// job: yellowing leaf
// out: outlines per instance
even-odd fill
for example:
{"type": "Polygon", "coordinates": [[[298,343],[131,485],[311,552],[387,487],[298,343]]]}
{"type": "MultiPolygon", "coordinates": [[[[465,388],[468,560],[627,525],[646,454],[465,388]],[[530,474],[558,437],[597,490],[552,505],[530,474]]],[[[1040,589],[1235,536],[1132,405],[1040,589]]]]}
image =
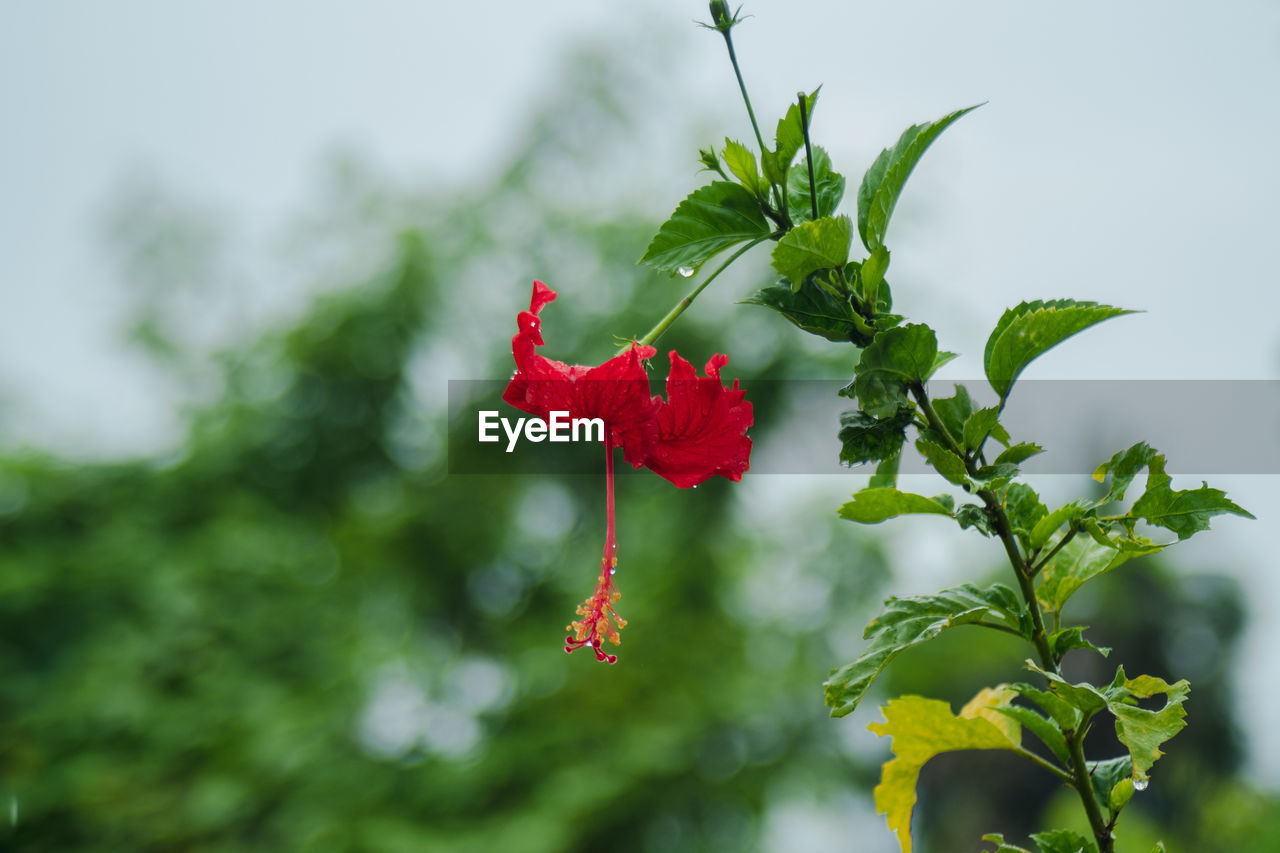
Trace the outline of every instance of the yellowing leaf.
{"type": "Polygon", "coordinates": [[[955,716],[946,702],[918,696],[906,696],[893,699],[882,708],[886,722],[869,724],[868,728],[878,735],[892,737],[892,750],[896,757],[883,765],[881,780],[873,792],[878,812],[886,815],[889,828],[897,834],[903,853],[911,853],[910,821],[916,798],[916,785],[921,768],[931,758],[943,752],[970,749],[1000,749],[1015,750],[1020,747],[1020,726],[1016,721],[1003,716],[992,709],[1009,705],[1016,694],[1007,684],[992,688],[984,688],[955,716]]]}
{"type": "Polygon", "coordinates": [[[1156,677],[1143,675],[1132,679],[1125,678],[1121,667],[1117,679],[1120,683],[1109,692],[1108,707],[1116,718],[1116,734],[1121,743],[1129,748],[1133,766],[1133,780],[1138,783],[1146,783],[1151,766],[1164,754],[1159,747],[1185,727],[1186,712],[1183,705],[1190,691],[1190,685],[1185,679],[1172,684],[1156,677]],[[1148,698],[1158,694],[1166,694],[1166,704],[1158,710],[1147,710],[1136,706],[1135,698],[1148,698]]]}

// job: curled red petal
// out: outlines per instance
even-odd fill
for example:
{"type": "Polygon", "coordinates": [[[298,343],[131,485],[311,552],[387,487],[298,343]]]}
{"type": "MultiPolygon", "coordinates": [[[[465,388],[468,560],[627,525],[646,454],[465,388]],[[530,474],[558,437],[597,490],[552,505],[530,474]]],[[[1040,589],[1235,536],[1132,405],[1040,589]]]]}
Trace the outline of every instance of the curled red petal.
{"type": "Polygon", "coordinates": [[[660,406],[658,414],[658,437],[653,449],[644,461],[644,465],[681,488],[691,487],[718,474],[736,482],[748,468],[752,441],[744,435],[753,422],[752,406],[735,380],[731,388],[723,385],[719,376],[720,368],[728,363],[728,356],[721,354],[714,355],[705,366],[706,377],[698,377],[692,365],[673,350],[669,354],[671,368],[667,382],[667,399],[660,406]]]}
{"type": "Polygon", "coordinates": [[[656,418],[660,400],[650,395],[647,374],[641,361],[656,354],[655,348],[637,345],[597,366],[571,365],[541,356],[535,348],[544,345],[539,314],[544,307],[556,298],[556,292],[539,281],[535,281],[529,309],[518,314],[518,333],[511,339],[516,372],[503,394],[503,399],[515,407],[547,421],[552,411],[567,412],[569,418],[601,418],[614,446],[623,446],[625,460],[638,469],[654,445],[658,430],[656,418]]]}

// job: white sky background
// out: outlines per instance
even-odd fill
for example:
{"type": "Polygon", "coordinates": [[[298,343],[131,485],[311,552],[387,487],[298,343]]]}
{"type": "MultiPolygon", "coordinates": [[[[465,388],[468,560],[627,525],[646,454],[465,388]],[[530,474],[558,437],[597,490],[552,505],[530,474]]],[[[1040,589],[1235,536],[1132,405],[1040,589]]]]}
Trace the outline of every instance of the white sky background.
{"type": "MultiPolygon", "coordinates": [[[[944,134],[911,178],[891,234],[895,295],[902,313],[931,324],[962,357],[944,370],[955,378],[980,377],[984,336],[1004,308],[1025,298],[1069,296],[1146,309],[1149,313],[1108,322],[1035,364],[1028,378],[1280,378],[1280,304],[1273,261],[1280,211],[1280,5],[1264,0],[1229,2],[857,2],[753,0],[735,39],[758,113],[770,124],[798,89],[824,84],[814,129],[852,185],[876,152],[909,125],[976,102],[990,102],[944,134]]],[[[654,0],[625,4],[580,0],[470,4],[435,2],[91,2],[0,4],[0,429],[13,439],[85,458],[151,452],[175,440],[177,395],[119,345],[122,293],[101,245],[100,215],[124,176],[141,169],[226,214],[249,252],[266,250],[273,230],[303,204],[325,154],[342,145],[366,154],[385,171],[414,183],[457,185],[497,165],[566,46],[589,38],[670,37],[679,56],[666,116],[651,121],[655,136],[676,134],[680,145],[654,143],[655,158],[680,149],[683,159],[643,164],[646,171],[693,179],[693,148],[726,135],[751,138],[719,38],[691,24],[706,17],[705,4],[654,0]]],[[[1236,565],[1250,592],[1252,622],[1244,663],[1266,673],[1280,630],[1266,625],[1280,597],[1280,580],[1262,540],[1280,516],[1276,477],[1213,478],[1260,518],[1255,524],[1227,518],[1180,552],[1178,561],[1236,565]]],[[[1245,692],[1256,778],[1280,785],[1280,734],[1265,724],[1264,695],[1245,692]]],[[[648,198],[656,226],[678,199],[648,198]]]]}

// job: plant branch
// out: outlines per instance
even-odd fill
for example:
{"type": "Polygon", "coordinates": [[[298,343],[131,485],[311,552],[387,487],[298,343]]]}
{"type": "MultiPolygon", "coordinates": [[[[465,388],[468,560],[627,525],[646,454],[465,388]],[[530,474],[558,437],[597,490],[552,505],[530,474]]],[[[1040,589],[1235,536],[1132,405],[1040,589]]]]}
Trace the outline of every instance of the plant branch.
{"type": "MultiPolygon", "coordinates": [[[[1036,649],[1045,670],[1054,673],[1058,672],[1057,662],[1048,644],[1043,618],[1034,590],[1027,562],[1020,553],[1007,514],[997,496],[990,490],[978,489],[975,494],[983,501],[995,532],[1002,542],[1011,566],[1018,580],[1021,593],[1032,619],[1033,633],[1030,639],[1036,649]]],[[[974,460],[965,456],[962,448],[950,433],[933,408],[923,383],[913,382],[910,389],[931,428],[941,436],[950,450],[965,461],[966,469],[972,477],[976,472],[974,460]]]]}
{"type": "MultiPolygon", "coordinates": [[[[1075,526],[1051,552],[1033,570],[1028,560],[1021,555],[1007,515],[997,496],[989,490],[979,489],[976,494],[983,500],[994,529],[1001,541],[1018,581],[1021,593],[1032,619],[1033,627],[1032,643],[1036,648],[1046,672],[1058,673],[1057,662],[1048,644],[1043,618],[1032,581],[1035,574],[1065,543],[1074,533],[1075,526]]],[[[1083,750],[1083,729],[1079,733],[1063,730],[1069,745],[1071,761],[1068,773],[1020,748],[1019,753],[1054,772],[1075,788],[1083,804],[1101,853],[1114,853],[1114,844],[1110,826],[1104,820],[1092,787],[1083,750]]],[[[941,435],[948,447],[963,459],[971,477],[975,472],[973,458],[966,457],[933,408],[922,383],[911,384],[911,391],[931,428],[941,435]]]]}
{"type": "MultiPolygon", "coordinates": [[[[740,248],[725,260],[722,264],[670,310],[652,329],[634,343],[638,345],[652,345],[685,310],[689,307],[699,294],[731,264],[747,251],[770,237],[762,237],[753,240],[740,248]]],[[[632,341],[622,346],[619,350],[624,350],[633,345],[632,341]]]]}
{"type": "Polygon", "coordinates": [[[1047,564],[1081,529],[1073,523],[1067,532],[1051,550],[1029,570],[1030,577],[1034,578],[1047,564]]]}
{"type": "Polygon", "coordinates": [[[1097,799],[1094,793],[1083,750],[1084,728],[1079,732],[1065,732],[1070,752],[1073,778],[1072,785],[1076,790],[1084,806],[1091,827],[1099,846],[1100,853],[1114,853],[1114,842],[1110,826],[1103,818],[1097,799]]]}
{"type": "Polygon", "coordinates": [[[1019,755],[1029,760],[1047,770],[1056,776],[1070,786],[1074,787],[1075,783],[1074,777],[1069,773],[1055,764],[1024,748],[1018,747],[1015,751],[1019,755]]]}

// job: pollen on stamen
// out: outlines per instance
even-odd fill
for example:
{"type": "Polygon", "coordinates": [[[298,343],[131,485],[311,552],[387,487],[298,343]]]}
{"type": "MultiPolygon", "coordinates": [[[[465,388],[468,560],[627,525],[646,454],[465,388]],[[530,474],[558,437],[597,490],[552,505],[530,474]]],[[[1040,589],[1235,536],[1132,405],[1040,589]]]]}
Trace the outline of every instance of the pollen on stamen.
{"type": "Polygon", "coordinates": [[[621,595],[613,586],[612,571],[616,562],[615,558],[611,560],[603,560],[601,575],[592,596],[579,605],[576,612],[582,619],[573,621],[566,629],[571,632],[565,639],[565,652],[570,653],[586,646],[592,649],[598,661],[613,664],[617,662],[617,656],[603,651],[603,644],[607,640],[616,646],[620,644],[619,630],[628,623],[615,612],[614,605],[621,595]]]}

